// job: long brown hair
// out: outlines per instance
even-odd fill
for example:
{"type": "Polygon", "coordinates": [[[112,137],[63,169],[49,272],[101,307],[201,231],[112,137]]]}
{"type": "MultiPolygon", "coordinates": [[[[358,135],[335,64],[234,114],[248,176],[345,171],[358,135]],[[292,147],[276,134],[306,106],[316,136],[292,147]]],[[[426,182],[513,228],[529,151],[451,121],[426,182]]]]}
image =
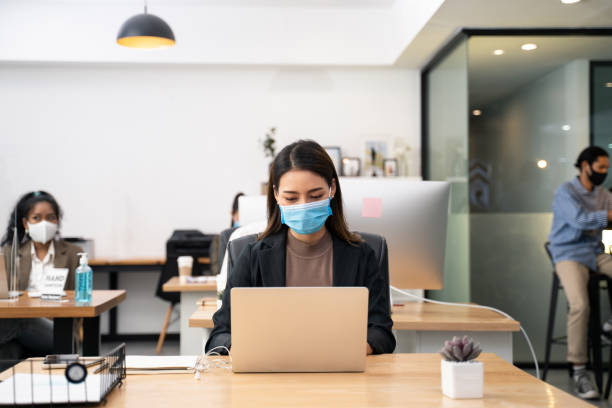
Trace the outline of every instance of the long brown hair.
{"type": "Polygon", "coordinates": [[[332,180],[336,179],[336,192],[330,204],[333,214],[327,218],[325,225],[329,231],[341,239],[349,243],[355,243],[363,241],[360,236],[349,231],[343,214],[342,195],[337,173],[334,164],[325,150],[315,141],[307,140],[300,140],[287,146],[280,151],[271,164],[267,192],[267,200],[268,222],[266,230],[259,236],[259,240],[283,230],[280,211],[273,189],[278,188],[280,178],[287,172],[294,169],[310,171],[322,177],[331,188],[332,180]]]}

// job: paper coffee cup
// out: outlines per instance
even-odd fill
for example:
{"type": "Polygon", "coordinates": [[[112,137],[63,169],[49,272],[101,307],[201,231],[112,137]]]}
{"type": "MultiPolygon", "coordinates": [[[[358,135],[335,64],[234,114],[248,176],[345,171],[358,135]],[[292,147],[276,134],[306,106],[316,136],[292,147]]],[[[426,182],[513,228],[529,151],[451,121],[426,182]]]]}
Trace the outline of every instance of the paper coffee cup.
{"type": "Polygon", "coordinates": [[[178,268],[179,274],[179,278],[181,283],[187,283],[187,277],[192,275],[193,257],[189,256],[179,256],[177,259],[178,268]]]}

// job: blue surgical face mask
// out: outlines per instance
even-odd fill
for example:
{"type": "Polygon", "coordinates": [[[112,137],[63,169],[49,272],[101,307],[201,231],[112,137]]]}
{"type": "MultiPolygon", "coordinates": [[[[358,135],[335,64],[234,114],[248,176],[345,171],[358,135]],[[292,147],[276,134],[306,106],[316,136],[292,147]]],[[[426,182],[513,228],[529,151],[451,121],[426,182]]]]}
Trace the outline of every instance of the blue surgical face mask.
{"type": "Polygon", "coordinates": [[[233,220],[232,225],[233,228],[237,228],[240,227],[240,222],[235,220],[233,220]]]}
{"type": "Polygon", "coordinates": [[[311,234],[320,230],[324,225],[327,219],[332,213],[330,204],[331,200],[331,195],[326,199],[319,201],[303,204],[283,206],[279,204],[281,212],[281,222],[286,225],[298,234],[311,234]]]}

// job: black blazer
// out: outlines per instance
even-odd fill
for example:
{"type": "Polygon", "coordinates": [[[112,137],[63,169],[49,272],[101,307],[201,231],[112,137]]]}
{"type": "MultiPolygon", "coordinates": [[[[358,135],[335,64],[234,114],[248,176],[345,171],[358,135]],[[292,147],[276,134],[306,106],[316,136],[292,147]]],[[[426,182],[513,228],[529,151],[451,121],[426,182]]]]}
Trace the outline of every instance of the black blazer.
{"type": "MultiPolygon", "coordinates": [[[[363,286],[369,289],[367,341],[375,354],[392,353],[396,344],[392,329],[393,324],[389,312],[387,290],[384,286],[384,280],[377,265],[374,251],[364,242],[352,246],[332,234],[333,246],[333,286],[363,286]]],[[[249,245],[243,250],[231,272],[223,296],[222,306],[213,316],[214,327],[206,344],[206,351],[218,346],[231,347],[231,330],[230,293],[232,287],[286,287],[286,250],[287,228],[282,231],[249,245]]]]}

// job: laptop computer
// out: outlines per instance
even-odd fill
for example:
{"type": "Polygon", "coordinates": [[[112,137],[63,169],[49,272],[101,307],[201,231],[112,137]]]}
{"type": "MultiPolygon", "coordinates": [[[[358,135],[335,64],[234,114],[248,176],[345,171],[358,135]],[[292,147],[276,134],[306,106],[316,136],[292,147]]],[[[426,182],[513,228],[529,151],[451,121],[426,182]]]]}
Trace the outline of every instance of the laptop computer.
{"type": "Polygon", "coordinates": [[[365,371],[368,306],[368,289],[364,287],[277,287],[273,288],[233,288],[231,292],[231,304],[232,368],[234,372],[360,372],[365,371]]]}

